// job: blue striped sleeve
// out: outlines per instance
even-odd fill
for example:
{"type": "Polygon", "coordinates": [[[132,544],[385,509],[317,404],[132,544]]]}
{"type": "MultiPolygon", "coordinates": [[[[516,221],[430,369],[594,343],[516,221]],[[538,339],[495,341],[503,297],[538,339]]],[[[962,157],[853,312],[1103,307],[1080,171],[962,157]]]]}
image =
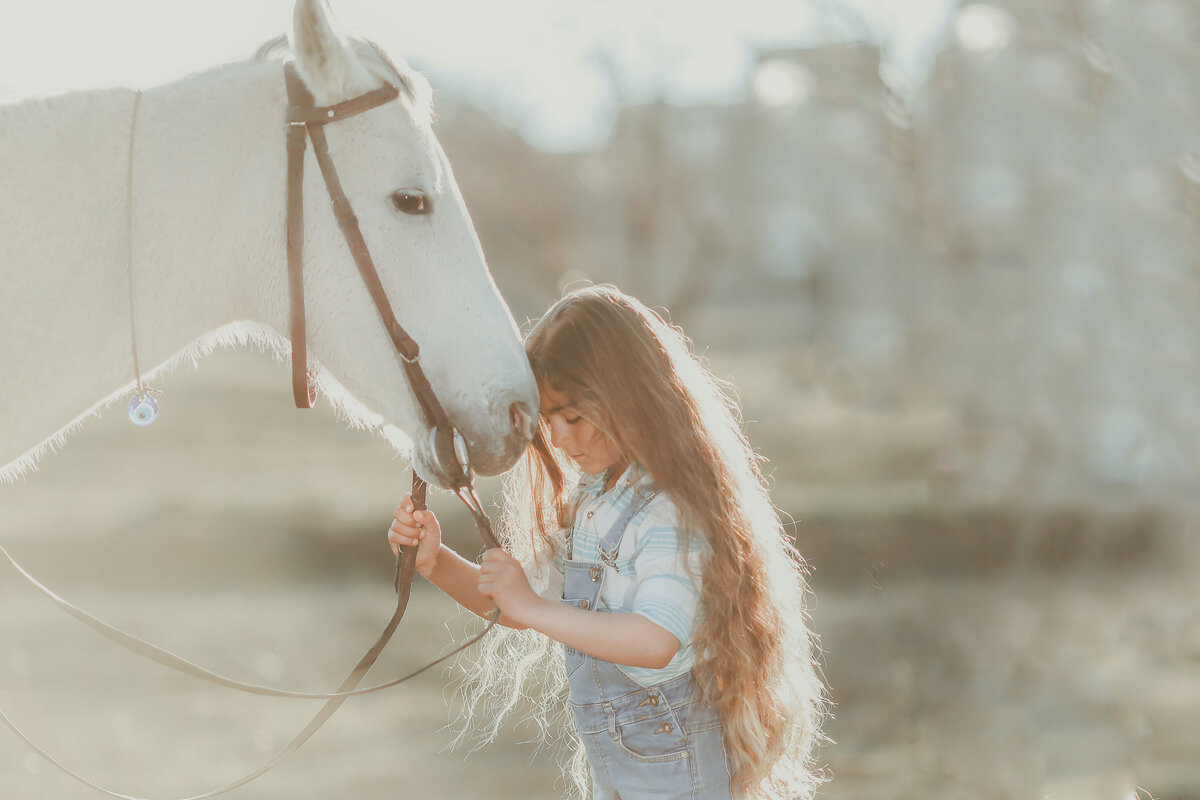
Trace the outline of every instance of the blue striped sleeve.
{"type": "Polygon", "coordinates": [[[674,505],[668,499],[660,503],[657,497],[643,524],[638,528],[634,560],[637,584],[633,610],[664,628],[683,644],[690,642],[700,602],[700,580],[704,543],[700,534],[692,533],[689,537],[689,549],[686,557],[681,551],[681,535],[677,525],[674,505]]]}

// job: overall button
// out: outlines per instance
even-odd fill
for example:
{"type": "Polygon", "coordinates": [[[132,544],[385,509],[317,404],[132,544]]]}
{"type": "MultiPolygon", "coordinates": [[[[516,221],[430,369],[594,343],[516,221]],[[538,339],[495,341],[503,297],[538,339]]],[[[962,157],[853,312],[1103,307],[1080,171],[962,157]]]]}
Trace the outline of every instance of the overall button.
{"type": "Polygon", "coordinates": [[[591,580],[595,582],[599,581],[603,570],[598,566],[591,567],[589,572],[591,580]]]}
{"type": "Polygon", "coordinates": [[[589,519],[593,518],[594,514],[594,510],[590,510],[586,513],[586,517],[589,519]]]}
{"type": "Polygon", "coordinates": [[[589,603],[586,599],[581,601],[581,606],[580,606],[583,610],[587,610],[589,607],[589,603]]]}

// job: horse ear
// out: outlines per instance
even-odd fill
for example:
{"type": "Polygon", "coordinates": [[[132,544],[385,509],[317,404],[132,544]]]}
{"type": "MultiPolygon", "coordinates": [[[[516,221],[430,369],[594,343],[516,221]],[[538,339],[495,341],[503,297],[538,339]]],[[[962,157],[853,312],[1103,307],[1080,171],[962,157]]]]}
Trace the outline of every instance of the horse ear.
{"type": "Polygon", "coordinates": [[[378,84],[361,64],[348,41],[336,31],[326,0],[295,0],[291,46],[299,72],[319,105],[331,105],[371,90],[378,84]]]}

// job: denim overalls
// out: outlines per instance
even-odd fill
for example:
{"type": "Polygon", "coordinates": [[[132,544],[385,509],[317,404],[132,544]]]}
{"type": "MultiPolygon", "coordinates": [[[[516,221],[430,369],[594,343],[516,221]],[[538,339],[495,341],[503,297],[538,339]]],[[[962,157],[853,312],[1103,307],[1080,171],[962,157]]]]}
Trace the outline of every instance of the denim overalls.
{"type": "MultiPolygon", "coordinates": [[[[600,660],[566,647],[565,664],[569,682],[569,698],[577,730],[585,748],[592,772],[593,800],[731,800],[730,779],[720,724],[714,710],[694,700],[694,683],[690,672],[649,688],[639,685],[613,663],[600,660]]],[[[570,549],[564,564],[563,602],[582,609],[603,612],[598,606],[607,571],[614,568],[616,552],[633,517],[648,503],[652,493],[632,502],[600,543],[601,562],[574,560],[570,549]]]]}

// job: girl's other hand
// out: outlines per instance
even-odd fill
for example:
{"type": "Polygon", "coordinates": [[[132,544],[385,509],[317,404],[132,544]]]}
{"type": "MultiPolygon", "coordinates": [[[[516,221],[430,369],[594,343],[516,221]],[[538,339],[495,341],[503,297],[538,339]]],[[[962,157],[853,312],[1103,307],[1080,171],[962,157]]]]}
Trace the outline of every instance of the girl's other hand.
{"type": "Polygon", "coordinates": [[[427,578],[435,567],[441,544],[440,524],[433,513],[427,510],[416,511],[410,494],[405,494],[394,511],[394,520],[389,529],[388,538],[393,553],[398,557],[400,546],[418,546],[414,567],[417,571],[427,578]]]}
{"type": "Polygon", "coordinates": [[[542,599],[531,587],[523,567],[519,561],[500,548],[492,548],[487,550],[481,565],[478,590],[482,594],[492,599],[510,624],[526,625],[529,613],[542,599]]]}

